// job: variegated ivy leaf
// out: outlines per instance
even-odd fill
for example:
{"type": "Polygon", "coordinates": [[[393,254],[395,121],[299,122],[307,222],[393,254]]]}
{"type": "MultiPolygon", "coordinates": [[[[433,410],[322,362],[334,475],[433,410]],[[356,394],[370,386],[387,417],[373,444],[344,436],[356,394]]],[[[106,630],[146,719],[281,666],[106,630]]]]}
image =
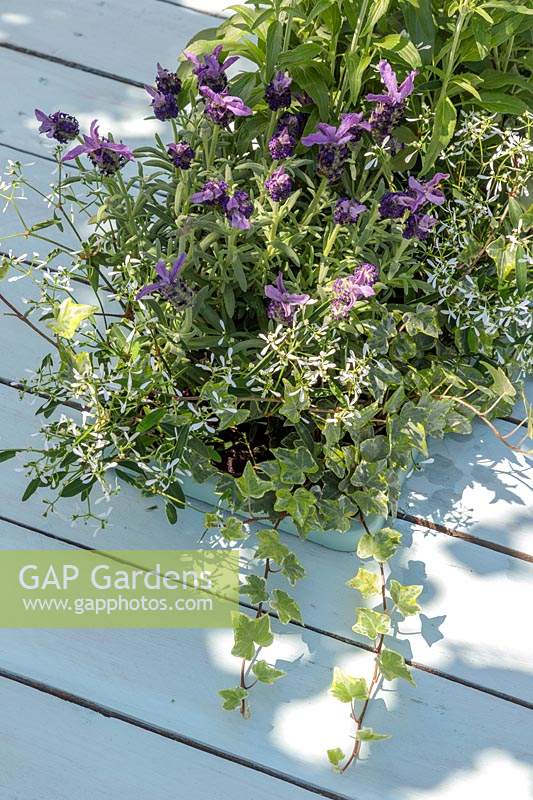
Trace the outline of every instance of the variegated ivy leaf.
{"type": "Polygon", "coordinates": [[[378,612],[364,608],[355,609],[357,614],[356,623],[352,628],[353,631],[369,638],[374,641],[379,635],[388,633],[390,628],[390,618],[386,613],[378,612]]]}
{"type": "Polygon", "coordinates": [[[273,636],[270,626],[270,619],[267,615],[263,615],[255,619],[249,617],[245,614],[240,612],[232,612],[232,622],[234,630],[234,645],[232,649],[232,655],[243,658],[247,660],[251,660],[255,653],[255,645],[262,647],[266,647],[273,643],[273,636]]]}
{"type": "Polygon", "coordinates": [[[248,691],[241,687],[234,687],[236,688],[220,690],[218,693],[223,699],[223,708],[226,710],[234,710],[238,708],[243,700],[248,696],[248,691]]]}
{"type": "Polygon", "coordinates": [[[334,670],[333,680],[330,689],[330,693],[341,702],[345,703],[349,703],[354,700],[365,701],[368,697],[368,687],[365,678],[354,677],[343,672],[339,667],[335,667],[334,670]]]}
{"type": "Polygon", "coordinates": [[[315,518],[315,508],[317,501],[316,496],[311,492],[303,487],[299,487],[293,492],[288,489],[281,489],[276,492],[275,510],[280,511],[285,511],[290,515],[296,526],[300,529],[305,530],[307,525],[315,518]]]}
{"type": "Polygon", "coordinates": [[[277,589],[273,591],[272,599],[270,602],[271,607],[277,611],[279,619],[282,624],[287,624],[292,620],[299,622],[302,622],[302,615],[298,604],[291,596],[282,590],[277,589]]]}
{"type": "Polygon", "coordinates": [[[272,491],[273,487],[272,483],[268,481],[264,481],[259,478],[250,462],[247,462],[243,474],[235,482],[240,493],[246,498],[252,497],[258,499],[264,496],[267,492],[272,491]]]}
{"type": "Polygon", "coordinates": [[[289,581],[291,585],[295,585],[296,582],[304,577],[306,573],[305,569],[292,552],[290,552],[283,560],[281,567],[281,572],[289,581]]]}
{"type": "Polygon", "coordinates": [[[336,748],[328,749],[327,754],[328,759],[332,766],[338,769],[342,761],[344,760],[345,756],[344,752],[340,748],[336,748]]]}
{"type": "Polygon", "coordinates": [[[367,741],[382,740],[390,738],[390,735],[384,734],[380,734],[376,732],[371,728],[362,728],[357,731],[356,738],[361,741],[367,741]]]}
{"type": "Polygon", "coordinates": [[[98,310],[96,306],[76,303],[70,298],[66,298],[55,311],[54,318],[48,322],[49,328],[59,336],[63,338],[72,339],[77,331],[82,322],[90,317],[98,310]]]}
{"type": "Polygon", "coordinates": [[[204,515],[204,524],[205,528],[209,529],[218,527],[220,522],[220,518],[217,512],[206,512],[204,515]]]}
{"type": "Polygon", "coordinates": [[[300,446],[294,449],[274,448],[272,451],[280,466],[280,477],[283,483],[291,484],[291,485],[304,483],[308,474],[316,473],[319,469],[318,465],[310,452],[304,447],[300,446]]]}
{"type": "Polygon", "coordinates": [[[252,575],[247,576],[244,584],[240,588],[241,593],[248,596],[252,604],[257,605],[268,600],[269,596],[266,587],[266,580],[262,577],[252,575]]]}
{"type": "Polygon", "coordinates": [[[11,264],[10,259],[5,256],[0,259],[0,280],[1,280],[7,275],[9,268],[11,264]]]}
{"type": "Polygon", "coordinates": [[[416,601],[424,588],[420,585],[403,585],[395,580],[390,580],[390,594],[399,612],[405,617],[419,613],[420,607],[416,601]]]}
{"type": "Polygon", "coordinates": [[[278,411],[291,422],[297,424],[300,420],[301,412],[309,407],[310,403],[308,393],[302,388],[294,386],[286,379],[284,379],[284,401],[278,411]]]}
{"type": "Polygon", "coordinates": [[[252,671],[258,681],[268,684],[272,684],[286,674],[283,670],[280,670],[270,665],[265,660],[261,660],[254,663],[252,667],[252,671]]]}
{"type": "Polygon", "coordinates": [[[402,655],[392,650],[384,649],[378,658],[378,665],[381,672],[386,680],[393,680],[397,678],[403,678],[415,687],[415,683],[410,670],[406,664],[402,655]]]}
{"type": "Polygon", "coordinates": [[[256,559],[269,559],[275,561],[281,565],[290,552],[288,547],[281,542],[279,534],[275,529],[269,529],[265,530],[261,530],[257,533],[257,537],[259,544],[255,552],[256,559]]]}
{"type": "Polygon", "coordinates": [[[220,531],[222,538],[226,541],[235,541],[247,538],[248,534],[242,521],[235,517],[230,516],[225,521],[220,531]]]}
{"type": "Polygon", "coordinates": [[[377,533],[373,535],[367,533],[363,534],[358,543],[357,554],[361,559],[372,557],[379,562],[385,562],[393,556],[401,542],[401,533],[391,528],[385,527],[377,533]]]}
{"type": "Polygon", "coordinates": [[[378,593],[380,590],[378,575],[361,567],[353,578],[346,582],[346,586],[353,588],[360,592],[361,595],[366,598],[378,593]]]}

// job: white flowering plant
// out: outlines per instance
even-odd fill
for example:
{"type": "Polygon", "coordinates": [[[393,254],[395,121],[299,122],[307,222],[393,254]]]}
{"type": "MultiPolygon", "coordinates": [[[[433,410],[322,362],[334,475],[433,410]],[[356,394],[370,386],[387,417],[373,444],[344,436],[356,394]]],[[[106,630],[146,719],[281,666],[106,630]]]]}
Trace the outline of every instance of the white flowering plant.
{"type": "MultiPolygon", "coordinates": [[[[331,695],[349,704],[355,727],[353,751],[329,750],[332,766],[342,771],[357,758],[362,742],[385,737],[364,726],[368,702],[382,679],[413,679],[405,659],[388,644],[392,615],[416,615],[422,586],[403,586],[389,575],[388,561],[401,544],[401,534],[383,521],[395,516],[403,473],[428,454],[427,438],[469,432],[476,417],[501,437],[491,418],[511,413],[533,354],[531,252],[533,234],[530,57],[530,14],[524,6],[502,1],[450,3],[435,10],[427,0],[384,3],[266,1],[242,5],[216,30],[203,31],[189,44],[176,72],[158,65],[155,85],[146,88],[154,117],[168,124],[168,135],[135,150],[101,133],[96,120],[80,140],[78,121],[68,113],[35,111],[41,134],[56,140],[57,181],[49,198],[50,216],[40,224],[26,224],[21,196],[33,187],[19,163],[11,164],[1,193],[19,215],[24,232],[50,248],[44,258],[4,255],[1,276],[19,274],[34,281],[39,291],[23,311],[0,292],[0,301],[51,348],[37,371],[21,388],[45,397],[38,413],[46,418],[43,448],[24,449],[30,480],[23,499],[44,491],[49,514],[64,497],[79,497],[86,509],[77,517],[100,520],[91,499],[99,492],[110,498],[125,480],[145,495],[163,498],[169,523],[175,524],[194,487],[207,481],[216,497],[205,524],[229,544],[251,543],[264,573],[247,577],[241,589],[254,614],[234,611],[234,655],[241,659],[240,684],[221,691],[224,708],[248,714],[252,686],[276,682],[284,673],[257,655],[272,642],[271,620],[302,622],[301,612],[289,589],[305,572],[280,531],[289,521],[300,536],[362,527],[356,554],[366,561],[349,584],[363,599],[352,631],[370,640],[377,662],[370,682],[335,670],[331,695]],[[268,577],[277,570],[287,579],[289,591],[269,588],[268,577]],[[94,293],[94,302],[79,302],[79,286],[94,293]]],[[[522,445],[511,437],[505,442],[518,451],[522,445]]],[[[2,452],[6,462],[20,451],[2,452]]]]}

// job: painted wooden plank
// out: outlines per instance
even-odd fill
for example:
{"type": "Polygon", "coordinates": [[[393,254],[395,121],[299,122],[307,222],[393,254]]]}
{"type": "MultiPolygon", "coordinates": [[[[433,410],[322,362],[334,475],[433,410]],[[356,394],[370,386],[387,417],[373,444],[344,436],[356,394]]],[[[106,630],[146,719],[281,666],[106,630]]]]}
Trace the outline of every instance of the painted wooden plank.
{"type": "MultiPolygon", "coordinates": [[[[420,620],[409,619],[396,622],[393,646],[417,662],[491,689],[531,700],[532,645],[523,634],[529,624],[529,610],[533,603],[533,565],[447,536],[398,522],[407,549],[402,547],[392,563],[393,575],[405,584],[420,583],[425,587],[422,596],[423,615],[420,620]],[[494,623],[503,616],[506,621],[495,637],[494,623]]],[[[57,513],[45,519],[40,515],[44,509],[39,492],[23,504],[19,501],[28,479],[14,469],[14,462],[4,462],[0,485],[0,505],[3,515],[75,542],[99,548],[132,549],[180,549],[221,546],[215,535],[207,534],[203,539],[203,515],[191,508],[181,511],[177,526],[169,526],[160,502],[140,497],[130,486],[124,486],[120,494],[100,510],[107,515],[108,527],[102,531],[80,524],[72,528],[67,515],[82,510],[75,500],[64,500],[57,508],[57,513]]],[[[316,545],[283,535],[289,545],[293,548],[309,573],[294,590],[307,625],[357,641],[365,641],[353,635],[354,609],[361,599],[344,584],[357,570],[360,563],[355,555],[328,551],[316,545]]],[[[36,427],[28,400],[19,403],[14,390],[0,386],[0,414],[1,448],[29,441],[36,427]]],[[[256,571],[249,551],[243,553],[243,572],[256,571]]],[[[21,531],[16,541],[24,542],[25,532],[21,531]]]]}
{"type": "MultiPolygon", "coordinates": [[[[175,68],[178,57],[191,37],[200,30],[220,24],[221,20],[195,11],[194,4],[177,6],[150,0],[133,4],[128,0],[87,0],[77,3],[74,14],[72,0],[49,0],[45,3],[34,0],[24,0],[0,12],[0,41],[78,63],[144,83],[152,83],[158,61],[168,68],[175,68]]],[[[213,4],[212,12],[219,13],[223,3],[204,3],[204,8],[213,4]]],[[[68,72],[71,81],[77,82],[76,74],[68,72]]]]}
{"type": "Polygon", "coordinates": [[[143,119],[151,112],[147,93],[142,89],[78,70],[72,70],[51,62],[0,48],[0,66],[3,75],[10,75],[10,90],[3,98],[2,118],[0,122],[0,142],[48,155],[53,147],[49,139],[37,133],[38,125],[33,113],[36,107],[47,111],[61,109],[76,116],[79,120],[83,130],[88,130],[91,121],[96,118],[101,122],[101,134],[111,131],[117,140],[121,139],[130,146],[135,147],[147,141],[156,130],[166,137],[170,128],[154,120],[143,119]]]}
{"type": "Polygon", "coordinates": [[[221,800],[252,797],[261,800],[269,800],[274,796],[284,799],[311,800],[315,795],[296,786],[226,760],[70,703],[10,680],[0,679],[0,701],[2,708],[0,723],[0,758],[2,762],[0,777],[0,800],[90,800],[109,798],[115,800],[166,800],[179,790],[179,796],[197,800],[207,796],[221,800]]]}
{"type": "Polygon", "coordinates": [[[231,13],[231,6],[236,4],[231,0],[156,0],[157,2],[172,5],[179,11],[184,8],[194,9],[206,15],[214,14],[222,16],[229,16],[231,13]]]}
{"type": "Polygon", "coordinates": [[[509,785],[520,785],[532,757],[533,715],[524,708],[418,671],[416,689],[406,683],[387,684],[369,710],[367,720],[374,729],[391,733],[393,738],[372,748],[371,755],[343,777],[333,774],[324,757],[325,749],[338,744],[349,748],[350,728],[346,707],[327,696],[333,663],[354,674],[367,674],[371,668],[371,655],[308,630],[285,627],[275,648],[277,662],[288,674],[275,688],[261,686],[254,689],[252,718],[248,721],[220,710],[216,689],[236,682],[239,663],[229,655],[230,631],[96,630],[4,630],[0,632],[1,668],[62,689],[167,729],[349,797],[371,800],[445,798],[451,784],[461,798],[472,781],[478,780],[481,768],[491,770],[496,764],[505,763],[509,785]]]}

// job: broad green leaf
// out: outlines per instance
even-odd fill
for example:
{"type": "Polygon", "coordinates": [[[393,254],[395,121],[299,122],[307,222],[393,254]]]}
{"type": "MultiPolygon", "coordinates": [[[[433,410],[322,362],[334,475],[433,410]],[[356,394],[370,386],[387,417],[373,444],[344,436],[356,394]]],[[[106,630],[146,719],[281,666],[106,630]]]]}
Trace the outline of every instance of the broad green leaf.
{"type": "Polygon", "coordinates": [[[279,619],[282,624],[288,624],[292,620],[302,623],[302,615],[298,604],[292,597],[283,590],[275,589],[273,592],[270,604],[273,609],[277,611],[279,619]]]}
{"type": "Polygon", "coordinates": [[[335,667],[334,670],[333,680],[330,688],[330,692],[335,698],[344,703],[350,703],[354,700],[365,701],[368,697],[368,687],[365,678],[354,677],[343,672],[339,667],[335,667]]]}
{"type": "Polygon", "coordinates": [[[433,19],[432,5],[431,0],[401,0],[401,6],[406,27],[410,35],[411,40],[421,47],[419,52],[421,59],[424,64],[431,63],[432,57],[432,53],[435,43],[435,25],[433,19]]]}
{"type": "Polygon", "coordinates": [[[278,448],[273,448],[272,453],[278,461],[280,466],[280,478],[284,483],[295,484],[304,484],[307,474],[315,474],[318,470],[318,465],[310,452],[304,447],[301,446],[294,449],[278,448]]]}
{"type": "Polygon", "coordinates": [[[356,611],[357,616],[356,623],[352,628],[353,631],[369,638],[374,641],[379,635],[388,633],[390,626],[390,619],[388,615],[382,612],[378,612],[365,608],[358,608],[356,611]]]}
{"type": "Polygon", "coordinates": [[[365,71],[371,62],[372,58],[370,54],[356,52],[352,53],[350,52],[346,54],[346,63],[351,101],[353,105],[358,101],[362,83],[363,76],[365,71]]]}
{"type": "Polygon", "coordinates": [[[382,740],[390,738],[390,735],[380,734],[376,732],[371,728],[362,728],[357,731],[356,738],[362,741],[367,741],[382,740]]]}
{"type": "Polygon", "coordinates": [[[322,48],[317,43],[311,42],[305,42],[283,53],[278,60],[281,67],[290,67],[291,64],[295,64],[301,66],[307,64],[311,64],[313,60],[320,56],[322,52],[322,48]]]}
{"type": "Polygon", "coordinates": [[[378,575],[361,567],[355,576],[345,583],[348,587],[356,589],[363,597],[367,598],[380,592],[379,578],[378,575]]]}
{"type": "Polygon", "coordinates": [[[387,561],[396,551],[401,542],[401,533],[391,528],[385,527],[373,536],[365,533],[359,540],[357,551],[357,555],[362,559],[372,557],[379,562],[387,561]]]}
{"type": "Polygon", "coordinates": [[[221,520],[217,512],[206,512],[204,515],[204,525],[206,529],[218,528],[221,520]]]}
{"type": "Polygon", "coordinates": [[[15,457],[20,450],[14,449],[6,449],[0,451],[0,463],[11,459],[15,457]]]}
{"type": "Polygon", "coordinates": [[[247,576],[244,584],[240,588],[241,593],[248,596],[252,604],[257,605],[268,600],[268,593],[266,587],[266,583],[265,578],[253,575],[247,576]]]}
{"type": "Polygon", "coordinates": [[[262,498],[268,492],[273,490],[273,486],[271,482],[261,480],[257,475],[251,463],[247,462],[242,476],[236,479],[236,484],[239,491],[245,498],[262,498]]]}
{"type": "Polygon", "coordinates": [[[327,752],[327,756],[329,761],[333,767],[338,768],[342,761],[344,760],[345,756],[344,752],[340,748],[336,748],[328,749],[327,752]]]}
{"type": "Polygon", "coordinates": [[[255,644],[259,647],[266,647],[273,643],[273,637],[270,626],[270,619],[267,615],[263,615],[255,619],[249,617],[243,613],[234,611],[232,614],[232,622],[234,630],[234,645],[231,652],[235,656],[250,660],[254,657],[255,651],[255,644]]]}
{"type": "Polygon", "coordinates": [[[52,331],[62,338],[72,339],[77,331],[82,322],[90,317],[98,310],[96,306],[76,303],[70,298],[66,298],[54,312],[54,319],[49,322],[48,325],[52,331]]]}
{"type": "Polygon", "coordinates": [[[403,61],[412,68],[420,67],[422,63],[419,53],[417,49],[409,37],[402,33],[398,34],[391,34],[374,44],[379,49],[393,52],[403,61]]]}
{"type": "Polygon", "coordinates": [[[438,338],[441,334],[441,330],[437,318],[437,313],[434,307],[418,303],[414,312],[408,312],[404,314],[404,322],[407,333],[411,336],[421,333],[434,338],[438,338]]]}
{"type": "Polygon", "coordinates": [[[252,667],[252,671],[255,676],[261,683],[272,684],[286,674],[283,670],[280,670],[270,665],[265,660],[261,660],[254,663],[252,667]]]}
{"type": "Polygon", "coordinates": [[[302,411],[308,408],[310,403],[308,393],[304,390],[292,385],[288,380],[284,379],[284,401],[279,410],[281,414],[287,418],[291,423],[299,423],[302,411]]]}
{"type": "Polygon", "coordinates": [[[493,381],[491,388],[498,397],[516,397],[516,389],[507,376],[501,367],[495,367],[490,364],[486,364],[486,368],[492,377],[493,381]]]}
{"type": "Polygon", "coordinates": [[[256,534],[259,544],[255,552],[255,557],[259,559],[269,559],[275,561],[281,565],[290,552],[287,546],[280,541],[279,531],[273,529],[259,530],[256,534]]]}
{"type": "Polygon", "coordinates": [[[415,687],[415,683],[410,670],[406,664],[402,655],[392,650],[384,649],[378,658],[378,666],[383,675],[386,680],[393,680],[397,678],[403,678],[415,687]]]}
{"type": "Polygon", "coordinates": [[[485,111],[504,114],[509,114],[518,116],[527,112],[530,108],[527,103],[517,97],[513,96],[506,92],[486,91],[481,90],[479,103],[485,111]]]}
{"type": "Polygon", "coordinates": [[[236,688],[220,690],[218,693],[223,699],[223,708],[226,710],[234,710],[240,707],[241,701],[245,699],[248,695],[248,691],[241,687],[234,687],[236,688]]]}
{"type": "Polygon", "coordinates": [[[281,567],[281,572],[289,581],[291,585],[293,585],[305,576],[306,572],[304,568],[293,553],[291,551],[283,560],[281,567]]]}
{"type": "Polygon", "coordinates": [[[242,521],[234,517],[230,516],[225,521],[220,531],[222,538],[226,541],[235,541],[247,538],[248,534],[242,521]]]}
{"type": "Polygon", "coordinates": [[[513,241],[509,241],[502,235],[488,245],[486,249],[489,256],[494,260],[499,281],[503,282],[515,268],[516,260],[517,244],[513,241]]]}
{"type": "Polygon", "coordinates": [[[140,420],[136,427],[136,431],[139,433],[144,433],[157,426],[165,416],[167,412],[166,408],[160,408],[152,411],[145,415],[142,420],[140,420]]]}
{"type": "Polygon", "coordinates": [[[266,40],[265,82],[269,82],[272,78],[282,47],[284,26],[279,20],[275,20],[269,25],[266,40]]]}
{"type": "Polygon", "coordinates": [[[439,100],[436,107],[432,136],[423,159],[421,175],[424,176],[431,168],[442,150],[450,141],[453,135],[455,129],[457,117],[457,113],[454,103],[446,96],[442,96],[439,100]]]}
{"type": "Polygon", "coordinates": [[[420,607],[416,601],[424,588],[420,585],[403,585],[394,579],[390,581],[390,594],[399,612],[405,617],[419,613],[420,607]]]}
{"type": "Polygon", "coordinates": [[[288,489],[281,489],[276,492],[275,510],[280,511],[286,511],[291,517],[297,527],[302,530],[306,529],[306,524],[315,517],[315,507],[317,500],[315,495],[303,487],[299,487],[293,493],[288,489]]]}

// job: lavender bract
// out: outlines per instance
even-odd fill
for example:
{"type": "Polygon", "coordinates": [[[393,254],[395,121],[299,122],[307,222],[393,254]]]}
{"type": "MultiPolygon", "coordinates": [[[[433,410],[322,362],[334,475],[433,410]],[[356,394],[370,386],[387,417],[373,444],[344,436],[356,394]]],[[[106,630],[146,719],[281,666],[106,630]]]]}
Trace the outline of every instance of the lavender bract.
{"type": "Polygon", "coordinates": [[[360,215],[367,210],[367,206],[349,198],[342,198],[337,201],[333,214],[334,224],[343,225],[355,223],[360,215]]]}
{"type": "Polygon", "coordinates": [[[428,237],[431,230],[435,225],[437,221],[435,218],[427,214],[419,214],[418,212],[414,212],[408,217],[405,228],[402,235],[404,239],[417,238],[421,240],[426,240],[428,237]]]}
{"type": "Polygon", "coordinates": [[[214,123],[223,127],[227,126],[235,116],[249,116],[253,113],[251,109],[245,105],[243,101],[238,97],[227,94],[225,90],[219,93],[215,92],[206,86],[202,86],[200,90],[205,99],[205,115],[214,123]]]}
{"type": "Polygon", "coordinates": [[[414,212],[418,211],[426,204],[442,205],[445,200],[445,196],[438,186],[442,181],[447,179],[449,175],[445,173],[436,173],[430,180],[424,183],[411,176],[408,180],[409,191],[404,201],[405,207],[414,212]]]}
{"type": "Polygon", "coordinates": [[[386,60],[382,59],[378,65],[381,79],[387,91],[381,94],[367,94],[366,99],[377,104],[370,118],[370,124],[373,131],[379,138],[384,138],[389,135],[393,129],[397,127],[403,116],[406,98],[412,93],[414,86],[414,80],[419,71],[415,70],[411,71],[399,87],[397,77],[391,66],[386,60]]]}
{"type": "Polygon", "coordinates": [[[184,170],[190,169],[191,163],[195,156],[195,151],[187,142],[183,141],[178,141],[180,142],[167,144],[167,152],[171,159],[175,167],[184,170]]]}
{"type": "Polygon", "coordinates": [[[144,86],[151,98],[151,104],[154,115],[158,120],[163,121],[176,118],[179,112],[179,109],[176,98],[173,94],[168,93],[164,93],[153,88],[154,87],[144,86]]]}
{"type": "Polygon", "coordinates": [[[363,263],[350,275],[344,278],[338,278],[333,282],[332,289],[334,296],[331,303],[331,310],[332,316],[336,319],[342,319],[348,316],[357,301],[371,297],[375,294],[373,287],[378,277],[379,271],[377,266],[369,263],[363,263]]]}
{"type": "Polygon", "coordinates": [[[265,179],[265,188],[270,198],[276,202],[280,202],[286,200],[292,192],[293,186],[291,177],[286,172],[283,166],[280,166],[273,171],[269,178],[265,179]]]}
{"type": "Polygon", "coordinates": [[[268,149],[273,160],[281,161],[292,156],[296,147],[296,140],[289,132],[287,128],[283,128],[279,133],[275,133],[268,143],[268,149]]]}
{"type": "Polygon", "coordinates": [[[406,210],[406,205],[405,203],[408,198],[408,194],[401,192],[387,192],[381,197],[379,207],[379,214],[382,219],[397,219],[403,216],[406,210]]]}
{"type": "Polygon", "coordinates": [[[270,109],[274,111],[284,108],[289,108],[292,102],[291,91],[292,78],[284,73],[279,71],[265,89],[265,99],[270,109]]]}
{"type": "Polygon", "coordinates": [[[274,284],[264,286],[264,295],[270,300],[267,310],[269,318],[286,325],[291,324],[294,318],[297,308],[309,302],[310,298],[308,294],[303,294],[289,293],[285,287],[282,273],[280,272],[277,277],[274,284]]]}
{"type": "Polygon", "coordinates": [[[317,171],[324,176],[332,183],[340,177],[349,153],[347,145],[353,138],[353,134],[350,129],[351,125],[345,120],[337,127],[324,123],[318,123],[316,131],[302,138],[302,145],[309,147],[315,144],[319,146],[319,152],[317,162],[317,171]]]}
{"type": "Polygon", "coordinates": [[[193,293],[189,286],[180,278],[180,272],[186,258],[186,254],[181,254],[174,262],[171,269],[168,270],[163,260],[158,261],[155,268],[158,278],[155,282],[147,285],[140,290],[136,296],[136,300],[140,300],[149,295],[156,293],[160,295],[163,299],[168,301],[178,308],[189,305],[193,297],[193,293]]]}
{"type": "Polygon", "coordinates": [[[295,112],[297,113],[287,112],[282,113],[278,120],[275,133],[279,133],[285,130],[295,139],[298,139],[302,134],[305,127],[308,116],[305,112],[301,111],[295,112]]]}
{"type": "Polygon", "coordinates": [[[370,132],[372,129],[371,123],[365,120],[363,113],[355,112],[341,114],[341,122],[339,126],[339,132],[343,134],[345,133],[349,133],[351,137],[351,141],[354,143],[360,140],[363,132],[370,132]]]}
{"type": "Polygon", "coordinates": [[[64,144],[73,139],[79,134],[79,124],[76,118],[70,115],[60,111],[55,112],[50,115],[46,115],[42,110],[35,109],[35,116],[40,124],[39,133],[45,133],[47,138],[54,139],[60,143],[64,144]]]}
{"type": "Polygon", "coordinates": [[[97,120],[93,120],[90,127],[89,135],[83,134],[84,144],[79,145],[70,150],[63,156],[62,161],[66,161],[71,160],[83,154],[87,155],[95,167],[96,167],[105,175],[109,175],[113,174],[117,171],[128,161],[134,160],[134,156],[131,150],[125,145],[121,143],[115,143],[104,137],[100,137],[97,120]]]}
{"type": "Polygon", "coordinates": [[[200,204],[208,206],[218,206],[225,209],[228,199],[227,191],[228,185],[223,181],[208,180],[200,191],[195,193],[191,196],[190,200],[192,204],[200,204]]]}
{"type": "Polygon", "coordinates": [[[229,57],[225,61],[221,62],[219,58],[223,48],[220,44],[212,52],[201,57],[196,56],[194,53],[186,51],[185,56],[193,65],[193,73],[197,78],[200,89],[205,86],[209,88],[214,92],[222,92],[227,87],[228,81],[225,71],[235,62],[238,60],[238,56],[229,57]]]}
{"type": "Polygon", "coordinates": [[[182,84],[176,72],[171,72],[163,67],[158,62],[157,67],[157,72],[155,81],[158,91],[164,94],[178,95],[182,89],[182,84]]]}
{"type": "Polygon", "coordinates": [[[234,193],[227,201],[225,205],[225,212],[231,226],[238,229],[245,230],[249,229],[251,226],[249,219],[253,211],[253,205],[247,192],[239,190],[234,193]]]}

